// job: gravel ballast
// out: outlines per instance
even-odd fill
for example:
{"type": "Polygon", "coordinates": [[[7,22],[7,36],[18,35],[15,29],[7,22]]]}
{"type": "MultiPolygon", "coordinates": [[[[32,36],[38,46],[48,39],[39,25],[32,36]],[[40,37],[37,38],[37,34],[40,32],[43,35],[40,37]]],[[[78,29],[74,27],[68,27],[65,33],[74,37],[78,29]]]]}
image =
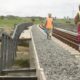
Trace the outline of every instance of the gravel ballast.
{"type": "Polygon", "coordinates": [[[56,27],[54,28],[59,28],[73,32],[77,33],[77,25],[71,24],[67,24],[57,23],[53,25],[56,27]]]}
{"type": "Polygon", "coordinates": [[[33,26],[32,29],[32,33],[34,41],[38,56],[40,64],[40,65],[44,70],[45,76],[46,74],[46,79],[49,80],[80,80],[80,66],[79,62],[75,57],[75,56],[70,54],[70,52],[64,49],[58,45],[58,44],[51,40],[45,39],[47,38],[46,35],[45,35],[35,26],[33,26]]]}

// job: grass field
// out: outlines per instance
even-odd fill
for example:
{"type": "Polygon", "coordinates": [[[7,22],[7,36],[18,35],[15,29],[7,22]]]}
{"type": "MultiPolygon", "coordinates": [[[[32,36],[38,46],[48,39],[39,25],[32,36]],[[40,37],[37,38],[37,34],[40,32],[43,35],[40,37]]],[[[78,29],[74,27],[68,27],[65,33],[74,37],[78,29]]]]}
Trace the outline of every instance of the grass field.
{"type": "Polygon", "coordinates": [[[25,22],[29,22],[32,21],[28,18],[13,18],[11,19],[7,18],[3,18],[5,19],[0,19],[0,27],[14,27],[14,25],[20,23],[25,22]]]}
{"type": "Polygon", "coordinates": [[[14,27],[15,24],[17,24],[25,22],[31,22],[31,18],[27,18],[15,17],[7,17],[3,18],[0,18],[0,28],[3,28],[6,32],[10,32],[14,27]]]}
{"type": "MultiPolygon", "coordinates": [[[[16,24],[24,22],[32,22],[32,18],[20,17],[15,17],[9,16],[11,17],[7,17],[1,18],[0,16],[0,27],[12,27],[16,24]]],[[[35,22],[33,23],[38,24],[42,22],[44,23],[45,22],[45,18],[40,19],[39,17],[33,17],[35,21],[35,22]]],[[[55,19],[54,22],[62,23],[66,23],[67,20],[63,19],[55,19]]],[[[72,23],[74,23],[74,21],[72,19],[68,20],[72,23]]]]}
{"type": "MultiPolygon", "coordinates": [[[[5,29],[8,28],[13,28],[15,24],[17,24],[25,22],[32,22],[32,18],[20,17],[7,17],[9,18],[6,17],[4,18],[0,18],[0,27],[5,28],[5,29]]],[[[34,20],[34,24],[39,24],[40,22],[39,18],[34,18],[35,22],[34,20]]]]}
{"type": "Polygon", "coordinates": [[[55,22],[65,24],[74,24],[74,20],[72,19],[69,20],[65,19],[57,19],[53,21],[55,22]]]}
{"type": "MultiPolygon", "coordinates": [[[[25,18],[27,17],[19,17],[9,16],[7,17],[0,17],[0,27],[4,28],[4,29],[9,31],[13,28],[15,24],[17,24],[25,22],[32,22],[32,19],[34,19],[34,24],[41,24],[42,21],[45,25],[45,21],[46,19],[45,18],[41,18],[41,19],[38,17],[27,18],[29,17],[25,18]]],[[[54,22],[65,24],[67,24],[69,23],[66,23],[66,20],[62,19],[55,19],[54,22]]],[[[71,18],[70,22],[72,22],[70,24],[74,24],[74,22],[71,18]]]]}

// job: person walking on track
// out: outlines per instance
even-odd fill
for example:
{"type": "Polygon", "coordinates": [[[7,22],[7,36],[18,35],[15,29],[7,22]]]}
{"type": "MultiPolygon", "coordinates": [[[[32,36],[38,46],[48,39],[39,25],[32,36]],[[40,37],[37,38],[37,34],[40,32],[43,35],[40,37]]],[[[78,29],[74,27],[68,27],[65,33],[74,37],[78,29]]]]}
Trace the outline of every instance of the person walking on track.
{"type": "Polygon", "coordinates": [[[51,39],[53,26],[53,19],[51,14],[48,14],[48,18],[47,16],[45,26],[46,27],[47,39],[51,39]]]}
{"type": "Polygon", "coordinates": [[[75,19],[75,23],[77,26],[77,34],[78,32],[77,39],[77,40],[80,44],[80,4],[79,6],[79,10],[77,14],[76,15],[74,21],[75,19]]]}

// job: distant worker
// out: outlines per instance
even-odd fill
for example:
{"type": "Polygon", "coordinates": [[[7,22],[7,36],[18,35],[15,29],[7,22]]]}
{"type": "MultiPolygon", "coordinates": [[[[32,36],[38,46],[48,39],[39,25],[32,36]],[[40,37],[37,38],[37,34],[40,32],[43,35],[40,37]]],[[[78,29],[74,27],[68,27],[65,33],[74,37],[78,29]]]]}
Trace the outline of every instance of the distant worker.
{"type": "Polygon", "coordinates": [[[51,39],[53,26],[53,19],[51,14],[48,14],[48,16],[46,20],[45,27],[46,27],[47,39],[51,39]]]}
{"type": "Polygon", "coordinates": [[[77,39],[80,44],[80,4],[79,6],[79,10],[75,17],[75,23],[77,26],[77,30],[78,34],[77,39]]]}

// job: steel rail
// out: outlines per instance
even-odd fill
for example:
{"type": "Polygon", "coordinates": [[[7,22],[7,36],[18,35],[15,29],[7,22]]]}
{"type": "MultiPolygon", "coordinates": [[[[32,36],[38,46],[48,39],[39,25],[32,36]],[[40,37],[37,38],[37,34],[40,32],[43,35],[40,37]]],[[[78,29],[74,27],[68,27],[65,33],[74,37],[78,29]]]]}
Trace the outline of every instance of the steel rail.
{"type": "Polygon", "coordinates": [[[54,28],[52,34],[52,35],[60,40],[74,48],[79,51],[79,46],[80,42],[77,41],[77,35],[79,34],[65,30],[64,29],[54,28]]]}

